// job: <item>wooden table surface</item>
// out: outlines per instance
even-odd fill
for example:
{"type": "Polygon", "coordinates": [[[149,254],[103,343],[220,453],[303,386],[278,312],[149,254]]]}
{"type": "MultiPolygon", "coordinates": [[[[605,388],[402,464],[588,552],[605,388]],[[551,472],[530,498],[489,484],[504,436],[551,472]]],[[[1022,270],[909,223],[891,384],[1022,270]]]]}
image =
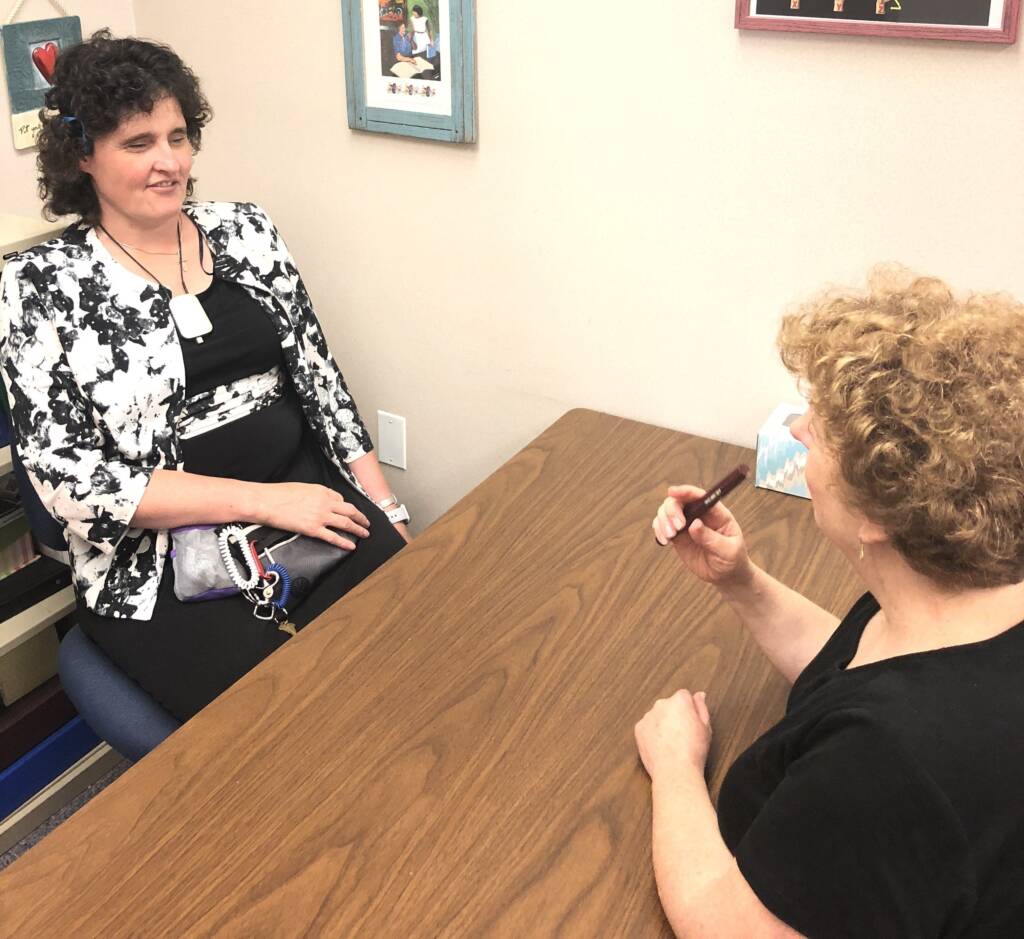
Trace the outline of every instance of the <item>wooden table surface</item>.
{"type": "MultiPolygon", "coordinates": [[[[572,410],[452,508],[411,545],[0,875],[0,934],[25,936],[552,936],[670,936],[658,902],[650,861],[651,792],[633,741],[633,725],[655,699],[682,687],[707,690],[715,731],[709,769],[714,792],[734,757],[782,713],[787,688],[713,591],[684,574],[672,552],[655,545],[649,524],[669,482],[712,482],[741,461],[753,463],[752,451],[585,410],[572,410]]],[[[754,557],[773,574],[839,614],[853,601],[857,588],[842,558],[818,536],[808,502],[744,485],[728,501],[744,528],[754,557]]]]}

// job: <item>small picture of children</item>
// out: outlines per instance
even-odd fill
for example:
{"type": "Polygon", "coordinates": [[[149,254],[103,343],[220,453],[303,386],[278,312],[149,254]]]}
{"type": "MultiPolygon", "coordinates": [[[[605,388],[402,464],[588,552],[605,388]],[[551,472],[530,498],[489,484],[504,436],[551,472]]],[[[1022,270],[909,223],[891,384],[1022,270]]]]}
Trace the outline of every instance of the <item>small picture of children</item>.
{"type": "Polygon", "coordinates": [[[389,78],[414,79],[425,81],[441,81],[440,35],[438,27],[440,0],[423,0],[410,6],[406,0],[379,0],[382,75],[389,78]]]}

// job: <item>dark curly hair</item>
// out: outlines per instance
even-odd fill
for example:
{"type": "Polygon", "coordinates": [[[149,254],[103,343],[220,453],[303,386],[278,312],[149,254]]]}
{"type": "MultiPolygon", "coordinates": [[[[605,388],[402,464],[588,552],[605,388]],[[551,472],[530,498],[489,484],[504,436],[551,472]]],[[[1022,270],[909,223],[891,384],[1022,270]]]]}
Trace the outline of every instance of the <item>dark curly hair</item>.
{"type": "MultiPolygon", "coordinates": [[[[107,28],[94,33],[87,41],[67,49],[58,57],[50,89],[46,93],[38,146],[39,194],[44,204],[43,215],[51,220],[73,213],[92,226],[99,221],[100,207],[91,176],[79,169],[79,161],[92,152],[92,142],[114,131],[123,121],[139,113],[150,113],[157,102],[169,96],[177,100],[185,119],[188,137],[194,152],[200,149],[202,129],[212,117],[212,110],[201,90],[198,79],[173,50],[161,44],[132,38],[114,39],[107,28]]],[[[195,180],[189,178],[186,192],[191,197],[195,180]]]]}

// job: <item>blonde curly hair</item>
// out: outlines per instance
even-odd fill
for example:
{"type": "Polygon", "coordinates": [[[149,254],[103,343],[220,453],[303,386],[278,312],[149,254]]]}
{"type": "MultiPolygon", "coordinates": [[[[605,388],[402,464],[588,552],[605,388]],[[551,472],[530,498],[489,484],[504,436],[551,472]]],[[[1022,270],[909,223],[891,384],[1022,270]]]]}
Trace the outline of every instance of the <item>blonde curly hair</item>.
{"type": "Polygon", "coordinates": [[[914,276],[901,267],[885,266],[871,271],[867,291],[829,290],[784,318],[777,341],[784,365],[802,381],[827,446],[837,457],[843,493],[849,504],[882,528],[911,567],[949,589],[991,587],[1024,581],[1024,306],[1007,295],[972,295],[959,300],[941,280],[914,276]]]}

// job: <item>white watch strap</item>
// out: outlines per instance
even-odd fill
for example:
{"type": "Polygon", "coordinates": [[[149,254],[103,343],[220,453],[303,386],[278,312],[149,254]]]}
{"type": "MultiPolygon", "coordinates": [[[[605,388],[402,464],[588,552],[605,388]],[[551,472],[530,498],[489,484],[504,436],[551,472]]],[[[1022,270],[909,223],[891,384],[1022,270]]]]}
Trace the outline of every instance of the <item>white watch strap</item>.
{"type": "Polygon", "coordinates": [[[386,511],[387,517],[392,524],[410,521],[410,515],[405,505],[399,505],[396,507],[386,511]]]}

